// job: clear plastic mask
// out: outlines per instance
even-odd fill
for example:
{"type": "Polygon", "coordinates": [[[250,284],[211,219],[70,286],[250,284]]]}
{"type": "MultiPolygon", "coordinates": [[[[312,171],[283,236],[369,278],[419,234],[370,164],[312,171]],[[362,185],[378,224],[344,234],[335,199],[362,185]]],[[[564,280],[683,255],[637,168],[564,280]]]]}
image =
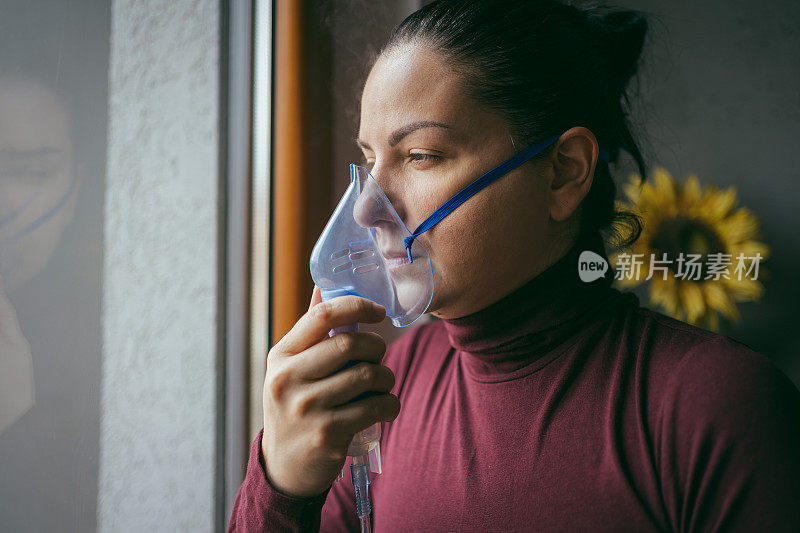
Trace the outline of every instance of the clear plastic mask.
{"type": "Polygon", "coordinates": [[[396,327],[403,327],[410,325],[426,312],[434,294],[434,272],[427,249],[415,239],[407,251],[405,239],[412,235],[377,182],[366,168],[351,163],[349,185],[313,249],[310,261],[311,274],[315,284],[321,288],[323,300],[348,294],[356,295],[373,301],[385,307],[387,316],[396,327]],[[412,261],[407,259],[410,249],[412,261]]]}
{"type": "Polygon", "coordinates": [[[34,220],[24,225],[17,224],[17,220],[24,216],[28,210],[36,209],[35,203],[44,192],[46,187],[50,187],[45,178],[37,177],[20,192],[6,190],[13,189],[15,184],[12,179],[7,177],[5,169],[0,168],[0,243],[15,243],[30,233],[35,231],[59,213],[66,205],[76,188],[76,174],[74,169],[68,186],[56,203],[51,206],[34,220]],[[5,181],[11,182],[11,186],[6,186],[5,181]]]}

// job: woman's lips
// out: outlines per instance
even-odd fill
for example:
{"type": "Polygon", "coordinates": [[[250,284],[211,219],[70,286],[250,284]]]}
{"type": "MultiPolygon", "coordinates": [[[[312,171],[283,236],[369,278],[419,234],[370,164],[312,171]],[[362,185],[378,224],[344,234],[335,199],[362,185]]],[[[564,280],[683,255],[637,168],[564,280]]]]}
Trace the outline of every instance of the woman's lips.
{"type": "Polygon", "coordinates": [[[384,258],[388,269],[392,270],[393,269],[398,268],[403,265],[409,263],[408,256],[389,256],[384,258]]]}

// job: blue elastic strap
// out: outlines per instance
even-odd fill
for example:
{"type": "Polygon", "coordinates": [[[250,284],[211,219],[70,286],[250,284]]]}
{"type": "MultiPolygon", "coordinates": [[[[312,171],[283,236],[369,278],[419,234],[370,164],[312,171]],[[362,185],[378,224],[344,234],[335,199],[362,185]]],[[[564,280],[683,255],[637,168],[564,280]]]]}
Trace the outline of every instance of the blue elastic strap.
{"type": "MultiPolygon", "coordinates": [[[[44,214],[19,231],[11,237],[10,242],[17,242],[23,237],[36,230],[59,212],[66,204],[76,187],[77,176],[74,170],[68,187],[58,202],[53,206],[44,214]]],[[[5,217],[0,220],[0,226],[4,225],[20,215],[24,207],[31,202],[38,195],[38,191],[23,207],[17,210],[9,217],[5,217]]]]}
{"type": "MultiPolygon", "coordinates": [[[[437,209],[417,227],[415,231],[404,239],[404,243],[407,253],[409,262],[413,262],[411,251],[411,247],[416,237],[433,227],[460,205],[472,196],[496,180],[534,157],[555,142],[561,135],[556,135],[526,148],[504,162],[477,178],[454,195],[437,209]]],[[[599,155],[605,162],[609,163],[609,154],[600,147],[599,155]]]]}

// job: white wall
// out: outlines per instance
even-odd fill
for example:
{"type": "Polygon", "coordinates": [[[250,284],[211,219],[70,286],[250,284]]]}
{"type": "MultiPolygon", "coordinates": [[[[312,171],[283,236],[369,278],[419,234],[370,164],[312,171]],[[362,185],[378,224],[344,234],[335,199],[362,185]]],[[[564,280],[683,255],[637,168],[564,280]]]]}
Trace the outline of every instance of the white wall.
{"type": "Polygon", "coordinates": [[[218,119],[219,3],[211,0],[117,0],[113,1],[109,82],[109,131],[105,217],[104,300],[102,318],[104,334],[101,415],[98,526],[101,531],[210,531],[213,525],[214,395],[218,119]]]}

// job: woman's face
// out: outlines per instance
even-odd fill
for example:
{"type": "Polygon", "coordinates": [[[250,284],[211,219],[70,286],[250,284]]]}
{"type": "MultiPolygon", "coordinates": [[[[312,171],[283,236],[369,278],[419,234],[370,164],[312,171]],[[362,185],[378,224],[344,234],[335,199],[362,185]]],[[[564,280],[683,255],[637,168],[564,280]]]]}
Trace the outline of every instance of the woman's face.
{"type": "Polygon", "coordinates": [[[77,178],[73,173],[73,148],[66,108],[50,91],[37,83],[19,78],[0,78],[0,277],[6,290],[11,291],[40,272],[49,261],[65,229],[73,217],[76,203],[77,187],[70,187],[77,178]]]}
{"type": "MultiPolygon", "coordinates": [[[[384,52],[370,72],[362,96],[358,142],[364,153],[366,165],[391,201],[406,226],[412,231],[439,206],[467,184],[525,147],[513,145],[508,122],[504,118],[484,108],[466,95],[460,78],[437,53],[416,45],[407,45],[384,52]]],[[[428,311],[442,318],[457,318],[477,311],[506,295],[542,271],[562,254],[568,244],[557,234],[564,228],[550,218],[550,189],[554,174],[548,158],[524,164],[474,195],[430,230],[417,237],[430,253],[436,279],[435,293],[428,311]]]]}

